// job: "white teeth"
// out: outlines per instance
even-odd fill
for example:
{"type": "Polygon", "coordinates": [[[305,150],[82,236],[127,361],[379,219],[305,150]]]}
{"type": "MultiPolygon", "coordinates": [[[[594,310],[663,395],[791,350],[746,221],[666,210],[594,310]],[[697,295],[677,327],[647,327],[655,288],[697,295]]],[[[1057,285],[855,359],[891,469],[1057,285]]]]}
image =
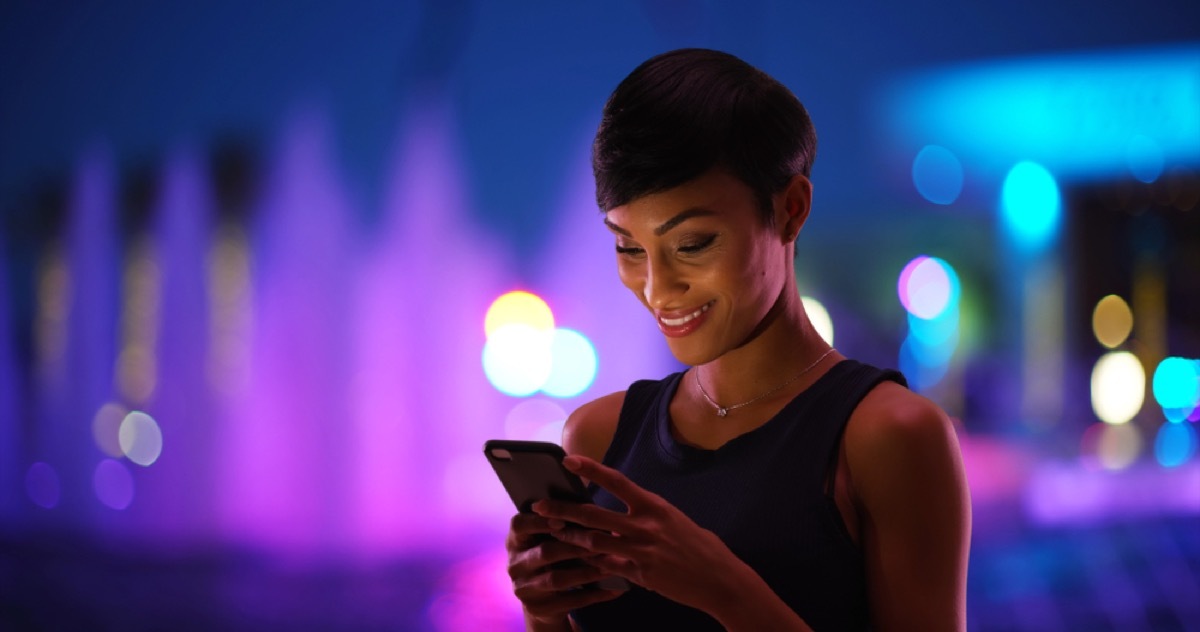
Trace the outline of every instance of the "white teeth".
{"type": "Polygon", "coordinates": [[[677,319],[660,318],[661,322],[670,327],[678,327],[696,318],[709,309],[711,303],[705,305],[693,312],[677,319]]]}

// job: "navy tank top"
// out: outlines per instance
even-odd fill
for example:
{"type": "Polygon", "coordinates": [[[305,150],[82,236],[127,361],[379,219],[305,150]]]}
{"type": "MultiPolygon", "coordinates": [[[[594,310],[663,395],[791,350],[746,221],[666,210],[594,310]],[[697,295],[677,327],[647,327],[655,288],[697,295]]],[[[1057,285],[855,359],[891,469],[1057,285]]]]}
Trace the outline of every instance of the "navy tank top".
{"type": "MultiPolygon", "coordinates": [[[[603,462],[619,470],[640,486],[664,497],[701,526],[714,532],[737,556],[755,570],[783,600],[815,630],[864,630],[869,626],[864,565],[860,550],[851,540],[835,502],[832,487],[843,431],[852,411],[873,387],[886,380],[907,384],[899,372],[879,369],[853,360],[845,360],[834,366],[766,423],[710,451],[679,443],[672,434],[668,408],[684,374],[678,372],[658,381],[644,380],[633,383],[626,393],[615,434],[603,462]]],[[[580,630],[722,630],[717,621],[706,614],[636,586],[618,598],[571,612],[580,630]]],[[[595,503],[619,511],[625,506],[607,492],[592,485],[595,503]]]]}

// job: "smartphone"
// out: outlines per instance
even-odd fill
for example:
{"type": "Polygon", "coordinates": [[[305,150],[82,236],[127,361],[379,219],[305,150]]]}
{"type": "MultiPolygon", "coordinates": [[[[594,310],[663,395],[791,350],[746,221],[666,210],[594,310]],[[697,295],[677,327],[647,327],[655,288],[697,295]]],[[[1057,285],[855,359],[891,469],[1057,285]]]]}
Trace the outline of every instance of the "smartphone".
{"type": "MultiPolygon", "coordinates": [[[[591,498],[580,478],[563,466],[562,461],[566,454],[560,446],[551,442],[503,440],[490,440],[485,443],[484,453],[516,507],[521,513],[532,513],[532,504],[538,500],[552,499],[590,504],[591,498]]],[[[595,587],[611,590],[627,590],[631,587],[628,581],[619,577],[610,577],[594,583],[595,587]]]]}
{"type": "Polygon", "coordinates": [[[590,503],[591,499],[581,479],[563,466],[562,461],[566,455],[563,449],[555,443],[535,441],[490,440],[485,443],[484,450],[486,456],[516,507],[521,513],[532,513],[532,503],[545,498],[583,503],[590,503]]]}

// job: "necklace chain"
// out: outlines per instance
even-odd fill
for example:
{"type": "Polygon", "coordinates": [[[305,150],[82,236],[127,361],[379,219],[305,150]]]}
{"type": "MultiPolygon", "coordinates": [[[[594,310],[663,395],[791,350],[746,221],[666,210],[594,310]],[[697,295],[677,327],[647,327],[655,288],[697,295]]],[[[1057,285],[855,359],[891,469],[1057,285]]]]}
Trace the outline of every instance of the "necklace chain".
{"type": "Polygon", "coordinates": [[[702,385],[699,374],[699,367],[696,368],[696,382],[702,395],[716,410],[718,417],[726,417],[730,411],[747,406],[781,390],[795,381],[817,366],[821,361],[834,352],[835,348],[830,348],[812,363],[787,381],[780,385],[748,401],[726,407],[722,407],[709,396],[702,385]]]}

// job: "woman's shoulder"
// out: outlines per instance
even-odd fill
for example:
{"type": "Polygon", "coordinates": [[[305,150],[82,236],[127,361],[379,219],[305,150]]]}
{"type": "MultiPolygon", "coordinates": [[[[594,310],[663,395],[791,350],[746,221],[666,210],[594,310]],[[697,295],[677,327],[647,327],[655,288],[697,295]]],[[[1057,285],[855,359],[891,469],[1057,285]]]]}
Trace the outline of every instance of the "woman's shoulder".
{"type": "Polygon", "coordinates": [[[889,454],[898,453],[909,456],[929,451],[958,450],[956,432],[950,419],[936,403],[896,382],[883,381],[868,393],[854,411],[846,428],[846,448],[850,459],[866,463],[886,462],[889,454]]]}
{"type": "Polygon", "coordinates": [[[597,398],[578,407],[568,418],[564,426],[562,441],[563,448],[569,454],[580,454],[601,462],[616,431],[621,410],[625,399],[626,391],[619,391],[597,398]]]}
{"type": "Polygon", "coordinates": [[[845,432],[845,451],[856,493],[869,506],[911,503],[913,497],[937,490],[953,495],[965,494],[966,482],[956,430],[948,415],[935,403],[897,383],[888,381],[881,383],[869,392],[852,414],[845,432]]]}

